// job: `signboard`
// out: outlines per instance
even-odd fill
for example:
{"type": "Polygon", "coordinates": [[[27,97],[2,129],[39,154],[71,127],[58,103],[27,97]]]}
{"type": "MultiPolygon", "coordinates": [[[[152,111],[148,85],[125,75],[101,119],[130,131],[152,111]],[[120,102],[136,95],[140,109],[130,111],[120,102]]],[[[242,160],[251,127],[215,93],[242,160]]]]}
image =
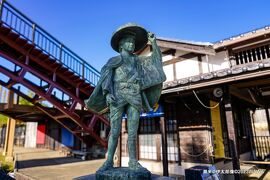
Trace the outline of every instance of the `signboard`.
{"type": "MultiPolygon", "coordinates": [[[[162,117],[164,114],[163,106],[159,105],[161,104],[156,104],[153,109],[153,111],[150,111],[146,113],[142,113],[140,114],[140,118],[145,118],[158,117],[162,117]]],[[[126,114],[122,117],[125,119],[127,119],[127,115],[126,114]]]]}
{"type": "MultiPolygon", "coordinates": [[[[211,109],[211,115],[213,131],[214,143],[214,152],[215,156],[219,157],[223,157],[225,156],[223,140],[222,131],[221,122],[220,111],[219,106],[215,107],[217,108],[211,109]]],[[[210,101],[210,106],[215,106],[217,103],[218,102],[210,101]]]]}

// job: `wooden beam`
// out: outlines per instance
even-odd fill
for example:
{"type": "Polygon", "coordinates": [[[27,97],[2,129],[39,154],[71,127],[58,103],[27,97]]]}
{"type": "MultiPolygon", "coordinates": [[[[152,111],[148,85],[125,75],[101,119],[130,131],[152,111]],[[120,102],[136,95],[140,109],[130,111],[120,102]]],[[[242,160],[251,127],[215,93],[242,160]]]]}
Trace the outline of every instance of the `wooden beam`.
{"type": "Polygon", "coordinates": [[[246,44],[241,46],[235,47],[233,50],[232,48],[233,53],[237,53],[243,51],[244,51],[255,48],[268,45],[270,44],[270,39],[265,39],[260,41],[258,41],[260,42],[256,41],[254,43],[246,44]]]}
{"type": "MultiPolygon", "coordinates": [[[[25,114],[18,115],[15,117],[16,119],[21,118],[27,116],[35,115],[37,114],[33,112],[29,112],[27,113],[23,113],[25,114]]],[[[41,112],[41,114],[42,114],[42,113],[41,112]]]]}
{"type": "Polygon", "coordinates": [[[229,88],[230,88],[230,93],[235,96],[238,97],[238,98],[248,102],[257,106],[263,107],[263,105],[259,103],[258,102],[253,100],[250,95],[247,89],[242,89],[240,90],[236,87],[231,85],[229,88]]]}
{"type": "MultiPolygon", "coordinates": [[[[13,107],[8,107],[8,106],[6,103],[3,108],[3,110],[12,111],[17,113],[18,112],[30,112],[37,113],[41,113],[41,111],[37,108],[35,106],[25,105],[20,105],[14,104],[13,107]]],[[[2,106],[4,105],[1,105],[0,108],[0,110],[2,110],[2,106]]]]}
{"type": "Polygon", "coordinates": [[[270,34],[270,30],[268,28],[268,31],[263,31],[259,33],[252,35],[244,37],[236,38],[238,39],[225,41],[222,43],[218,43],[214,44],[213,48],[218,52],[223,50],[227,47],[234,48],[245,45],[250,44],[251,44],[257,41],[261,41],[266,39],[270,37],[269,32],[270,34]]]}
{"type": "Polygon", "coordinates": [[[212,47],[196,45],[189,44],[185,43],[169,41],[161,40],[157,39],[157,43],[159,47],[172,48],[170,49],[180,50],[184,51],[197,53],[202,54],[215,55],[215,51],[212,47]]]}
{"type": "Polygon", "coordinates": [[[214,79],[210,81],[205,82],[201,82],[192,84],[189,84],[184,86],[173,88],[166,89],[162,91],[162,94],[170,93],[180,91],[188,90],[192,89],[201,88],[208,86],[215,86],[219,84],[223,84],[227,83],[234,82],[242,80],[247,80],[247,79],[265,76],[270,74],[270,70],[263,70],[259,71],[253,71],[255,72],[240,74],[242,75],[229,76],[222,78],[218,79],[214,79]]]}
{"type": "Polygon", "coordinates": [[[163,53],[161,54],[168,55],[173,55],[174,56],[176,52],[176,50],[174,49],[169,49],[161,52],[163,53]]]}
{"type": "Polygon", "coordinates": [[[177,63],[178,62],[188,59],[190,59],[198,56],[198,54],[193,53],[189,53],[187,54],[173,58],[170,60],[163,62],[163,66],[164,66],[177,63]]]}
{"type": "Polygon", "coordinates": [[[261,104],[262,107],[264,107],[264,103],[265,104],[263,100],[254,92],[255,91],[249,88],[248,91],[249,94],[252,100],[256,102],[257,104],[261,104]]]}

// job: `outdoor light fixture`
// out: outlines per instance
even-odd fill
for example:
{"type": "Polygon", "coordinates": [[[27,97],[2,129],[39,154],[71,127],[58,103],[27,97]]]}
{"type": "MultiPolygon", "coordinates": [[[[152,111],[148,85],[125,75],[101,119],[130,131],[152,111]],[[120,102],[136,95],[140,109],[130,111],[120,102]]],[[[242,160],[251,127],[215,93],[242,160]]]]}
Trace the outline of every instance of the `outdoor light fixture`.
{"type": "Polygon", "coordinates": [[[223,92],[222,88],[215,88],[213,91],[213,95],[218,98],[222,97],[223,96],[223,92]]]}

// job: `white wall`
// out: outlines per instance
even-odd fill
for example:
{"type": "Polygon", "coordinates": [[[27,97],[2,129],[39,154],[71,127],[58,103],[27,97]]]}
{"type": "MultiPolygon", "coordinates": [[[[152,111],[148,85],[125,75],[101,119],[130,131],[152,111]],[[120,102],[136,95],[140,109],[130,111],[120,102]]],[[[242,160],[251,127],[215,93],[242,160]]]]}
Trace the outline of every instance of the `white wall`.
{"type": "Polygon", "coordinates": [[[180,79],[192,76],[199,75],[200,73],[200,68],[199,66],[200,64],[197,57],[195,57],[191,59],[187,59],[176,63],[176,78],[179,79],[180,79]]]}
{"type": "Polygon", "coordinates": [[[165,62],[172,59],[174,56],[170,55],[166,55],[162,57],[162,61],[165,62]]]}
{"type": "Polygon", "coordinates": [[[25,143],[25,148],[35,148],[36,146],[37,129],[37,127],[38,123],[36,122],[27,122],[26,124],[26,128],[25,143]]]}
{"type": "Polygon", "coordinates": [[[206,56],[203,56],[202,59],[202,65],[203,73],[208,73],[209,71],[210,69],[210,72],[219,70],[227,68],[229,68],[229,62],[226,58],[226,52],[224,51],[216,53],[213,57],[213,54],[212,56],[208,55],[209,70],[208,69],[207,61],[206,56]]]}
{"type": "MultiPolygon", "coordinates": [[[[202,62],[199,62],[197,57],[192,58],[190,59],[186,59],[176,63],[176,77],[177,79],[181,79],[206,73],[223,69],[230,68],[228,59],[227,61],[227,56],[225,51],[221,51],[223,52],[219,52],[214,55],[208,55],[208,64],[207,61],[206,56],[202,56],[202,62]]],[[[166,82],[175,80],[174,79],[173,74],[173,65],[172,64],[164,66],[163,67],[164,71],[167,77],[167,78],[166,82]]],[[[170,55],[165,55],[167,56],[163,56],[163,62],[165,62],[174,58],[174,56],[170,55]]],[[[180,51],[176,51],[176,57],[183,54],[186,54],[187,52],[180,51]]]]}
{"type": "Polygon", "coordinates": [[[163,66],[164,73],[166,74],[166,79],[167,77],[166,82],[171,81],[175,80],[174,79],[173,74],[173,65],[171,64],[169,65],[163,66]]]}

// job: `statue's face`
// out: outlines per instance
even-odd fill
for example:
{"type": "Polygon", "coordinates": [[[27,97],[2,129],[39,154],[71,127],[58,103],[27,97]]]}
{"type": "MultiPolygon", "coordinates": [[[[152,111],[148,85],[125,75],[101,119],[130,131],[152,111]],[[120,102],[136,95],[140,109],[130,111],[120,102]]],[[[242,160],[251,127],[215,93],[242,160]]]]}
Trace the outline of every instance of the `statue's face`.
{"type": "Polygon", "coordinates": [[[120,41],[119,45],[120,47],[120,49],[124,50],[130,53],[133,53],[135,48],[135,40],[133,36],[130,36],[126,37],[120,41]]]}

